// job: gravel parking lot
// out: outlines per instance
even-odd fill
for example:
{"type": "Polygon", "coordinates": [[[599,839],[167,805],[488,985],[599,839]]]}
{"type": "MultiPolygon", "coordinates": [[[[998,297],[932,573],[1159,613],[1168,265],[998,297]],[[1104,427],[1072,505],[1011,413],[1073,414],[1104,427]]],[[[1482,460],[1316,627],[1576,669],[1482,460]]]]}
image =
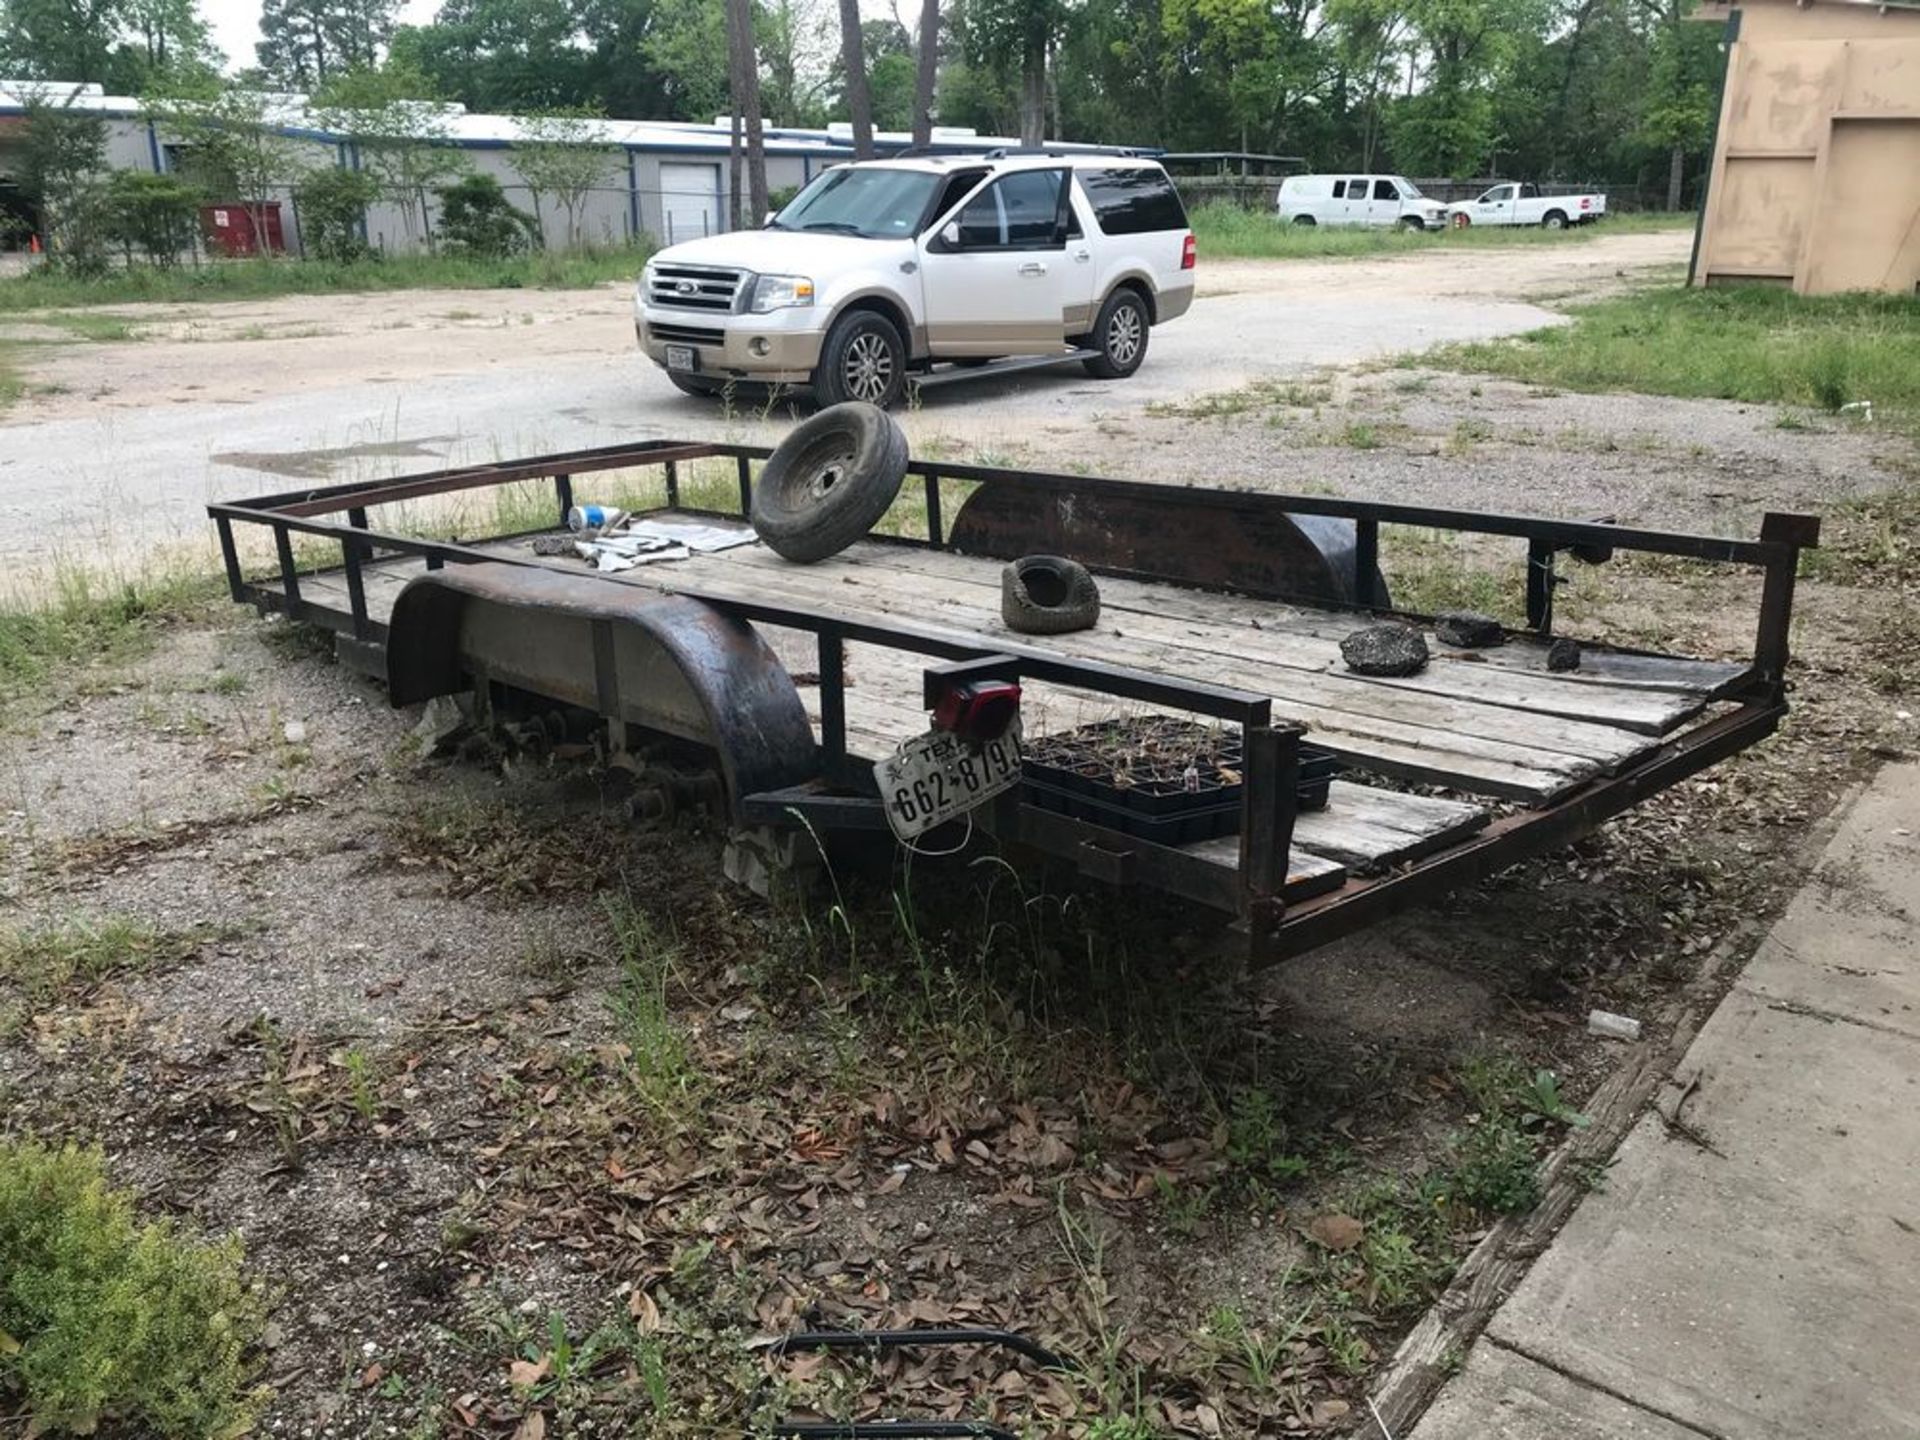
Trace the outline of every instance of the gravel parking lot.
{"type": "MultiPolygon", "coordinates": [[[[125,565],[159,543],[201,543],[206,499],[286,488],[289,479],[345,479],[651,436],[762,438],[782,425],[680,396],[635,351],[624,287],[585,291],[402,292],[203,305],[114,307],[131,339],[33,346],[27,396],[0,430],[0,563],[27,568],[58,554],[125,565]]],[[[1098,463],[1101,469],[1165,479],[1215,473],[1221,458],[1204,450],[1181,467],[1166,442],[1124,431],[1156,409],[1249,384],[1553,323],[1543,301],[1596,291],[1684,260],[1688,236],[1679,231],[1605,236],[1579,245],[1450,251],[1363,261],[1202,263],[1201,297],[1188,317],[1158,333],[1142,374],[1119,385],[1091,381],[1075,368],[935,391],[905,420],[917,444],[1041,463],[1098,463]]],[[[25,318],[5,326],[0,338],[73,341],[73,332],[25,318]]]]}

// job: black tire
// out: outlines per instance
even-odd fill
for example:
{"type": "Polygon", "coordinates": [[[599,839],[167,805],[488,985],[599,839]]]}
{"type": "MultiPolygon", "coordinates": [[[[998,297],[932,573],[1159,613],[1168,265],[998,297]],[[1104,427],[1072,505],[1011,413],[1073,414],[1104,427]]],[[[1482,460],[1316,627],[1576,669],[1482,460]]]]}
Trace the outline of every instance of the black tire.
{"type": "Polygon", "coordinates": [[[1100,595],[1091,574],[1080,563],[1058,557],[1038,555],[1021,558],[1004,566],[1002,574],[1002,617],[1009,629],[1026,634],[1059,634],[1092,628],[1100,615],[1100,595]]]}
{"type": "Polygon", "coordinates": [[[881,314],[865,310],[848,313],[835,324],[825,340],[813,380],[813,394],[819,406],[826,407],[852,402],[864,402],[888,409],[900,399],[905,390],[907,357],[904,342],[895,327],[881,314]]]}
{"type": "Polygon", "coordinates": [[[1098,353],[1083,362],[1086,372],[1097,378],[1116,379],[1131,376],[1144,360],[1148,345],[1150,321],[1147,303],[1136,290],[1124,287],[1114,291],[1102,307],[1086,343],[1098,353]]]}
{"type": "Polygon", "coordinates": [[[1292,223],[1296,226],[1301,227],[1313,227],[1317,224],[1317,220],[1311,215],[1302,214],[1295,217],[1292,223]]]}
{"type": "Polygon", "coordinates": [[[682,372],[669,370],[665,372],[670,382],[683,393],[692,396],[704,398],[713,398],[719,396],[725,388],[725,382],[689,375],[682,372]]]}
{"type": "Polygon", "coordinates": [[[823,409],[799,423],[771,454],[754,487],[750,519],[758,536],[783,558],[804,564],[828,558],[866,535],[892,504],[904,479],[908,458],[908,442],[899,427],[879,406],[851,401],[823,409]]]}
{"type": "Polygon", "coordinates": [[[1402,229],[1411,231],[1422,232],[1426,229],[1424,222],[1416,216],[1408,216],[1402,218],[1398,223],[1402,229]]]}
{"type": "Polygon", "coordinates": [[[1567,216],[1562,211],[1554,210],[1546,213],[1543,217],[1542,224],[1543,228],[1551,230],[1560,230],[1566,228],[1568,224],[1567,216]]]}

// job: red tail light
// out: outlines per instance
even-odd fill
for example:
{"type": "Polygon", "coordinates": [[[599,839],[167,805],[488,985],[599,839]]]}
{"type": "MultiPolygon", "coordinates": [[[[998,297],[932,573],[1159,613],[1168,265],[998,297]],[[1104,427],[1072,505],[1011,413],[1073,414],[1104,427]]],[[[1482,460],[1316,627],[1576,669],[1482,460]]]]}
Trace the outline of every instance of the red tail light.
{"type": "Polygon", "coordinates": [[[1582,197],[1579,208],[1582,210],[1587,210],[1591,209],[1592,202],[1590,198],[1582,197]]]}
{"type": "Polygon", "coordinates": [[[995,739],[1005,733],[1019,712],[1021,688],[1017,682],[988,680],[954,685],[941,694],[934,708],[932,722],[934,728],[952,733],[963,739],[979,742],[995,739]]]}
{"type": "Polygon", "coordinates": [[[1196,237],[1190,232],[1184,239],[1180,269],[1185,270],[1191,270],[1195,268],[1197,259],[1197,250],[1196,237]]]}

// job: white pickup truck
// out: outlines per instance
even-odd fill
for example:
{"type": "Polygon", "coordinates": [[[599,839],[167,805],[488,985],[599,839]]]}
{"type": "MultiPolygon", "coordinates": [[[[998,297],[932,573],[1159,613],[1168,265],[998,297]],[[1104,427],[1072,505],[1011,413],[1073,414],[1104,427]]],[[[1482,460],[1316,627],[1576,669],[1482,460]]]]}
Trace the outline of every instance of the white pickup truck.
{"type": "Polygon", "coordinates": [[[1448,223],[1459,230],[1473,226],[1541,226],[1552,230],[1599,220],[1607,211],[1607,197],[1600,193],[1542,196],[1535,184],[1505,183],[1493,186],[1471,201],[1454,203],[1448,207],[1448,223]]]}

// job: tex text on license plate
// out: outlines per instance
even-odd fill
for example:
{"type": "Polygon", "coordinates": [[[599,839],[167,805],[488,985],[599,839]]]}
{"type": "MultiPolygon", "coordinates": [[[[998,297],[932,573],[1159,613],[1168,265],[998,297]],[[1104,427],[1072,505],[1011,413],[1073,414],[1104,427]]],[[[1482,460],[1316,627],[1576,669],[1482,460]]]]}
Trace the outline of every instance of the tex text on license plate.
{"type": "Polygon", "coordinates": [[[899,839],[909,840],[961,815],[1017,784],[1020,777],[1021,751],[1017,720],[1002,736],[973,745],[948,732],[933,730],[903,742],[896,752],[875,764],[875,777],[890,826],[899,839]]]}
{"type": "Polygon", "coordinates": [[[666,367],[671,370],[691,371],[698,369],[698,354],[692,345],[667,345],[666,350],[666,367]]]}

